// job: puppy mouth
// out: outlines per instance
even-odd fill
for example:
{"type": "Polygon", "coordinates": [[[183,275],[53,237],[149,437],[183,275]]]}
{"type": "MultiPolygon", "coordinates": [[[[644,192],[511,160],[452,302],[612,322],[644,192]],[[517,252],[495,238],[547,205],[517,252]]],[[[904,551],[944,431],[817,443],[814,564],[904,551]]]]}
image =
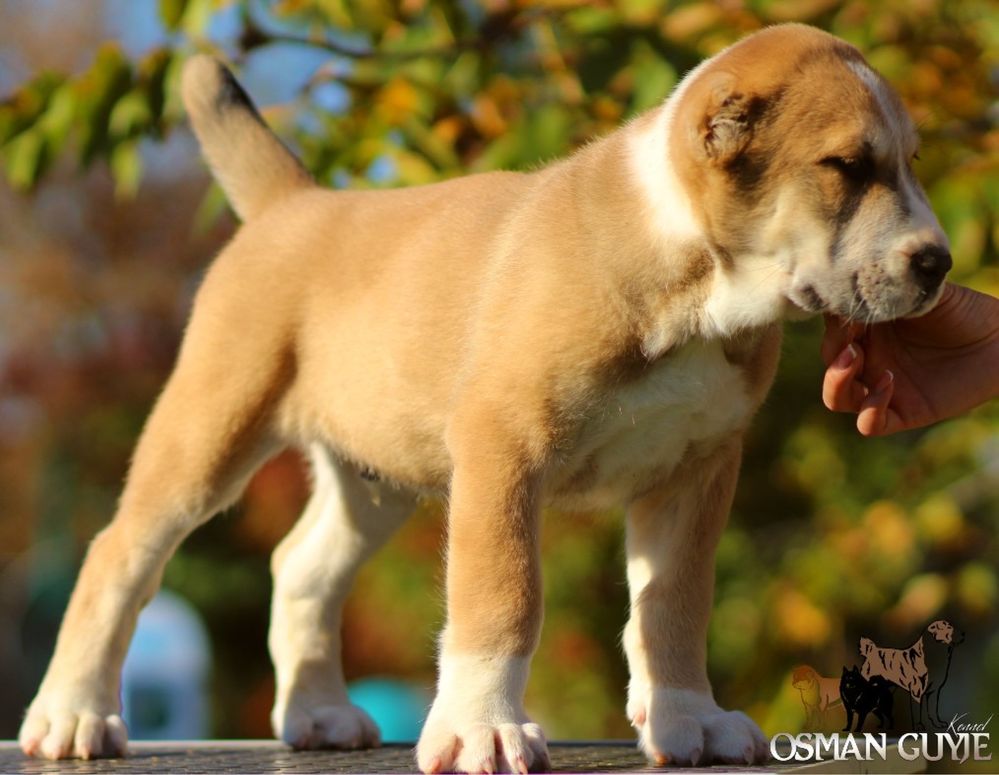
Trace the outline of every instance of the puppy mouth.
{"type": "Polygon", "coordinates": [[[852,293],[849,309],[844,315],[848,320],[854,320],[862,318],[871,318],[873,315],[873,311],[866,299],[860,286],[860,278],[858,272],[854,272],[851,276],[850,280],[852,293]]]}
{"type": "Polygon", "coordinates": [[[846,292],[834,293],[831,301],[812,283],[803,283],[793,286],[787,293],[787,298],[794,307],[808,315],[828,313],[844,319],[849,322],[858,321],[869,323],[885,321],[906,317],[918,317],[933,308],[939,296],[940,286],[930,289],[919,289],[915,299],[908,303],[898,299],[869,300],[862,289],[860,274],[856,271],[850,276],[848,297],[846,292]]]}

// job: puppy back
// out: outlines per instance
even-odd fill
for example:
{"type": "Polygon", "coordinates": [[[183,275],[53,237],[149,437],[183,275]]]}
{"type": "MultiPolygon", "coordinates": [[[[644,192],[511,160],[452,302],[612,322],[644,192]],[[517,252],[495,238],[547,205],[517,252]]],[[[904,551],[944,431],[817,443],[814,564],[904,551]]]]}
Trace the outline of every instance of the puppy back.
{"type": "Polygon", "coordinates": [[[204,157],[237,214],[244,221],[251,219],[275,202],[298,190],[315,185],[302,165],[266,125],[249,97],[229,70],[219,60],[207,55],[195,55],[186,62],[182,80],[182,97],[204,157]]]}

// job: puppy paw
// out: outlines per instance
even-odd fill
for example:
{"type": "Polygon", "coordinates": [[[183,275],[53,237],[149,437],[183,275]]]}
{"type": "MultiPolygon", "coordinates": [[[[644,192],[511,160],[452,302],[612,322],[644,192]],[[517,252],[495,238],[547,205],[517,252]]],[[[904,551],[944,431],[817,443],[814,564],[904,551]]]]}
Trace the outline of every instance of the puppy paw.
{"type": "Polygon", "coordinates": [[[433,711],[421,735],[417,748],[417,762],[420,770],[426,774],[447,772],[464,773],[521,773],[550,771],[550,764],[546,740],[540,727],[535,723],[511,721],[498,723],[489,723],[464,720],[459,723],[452,723],[442,718],[434,718],[433,711]]]}
{"type": "Polygon", "coordinates": [[[25,754],[53,760],[72,758],[88,759],[121,757],[126,753],[128,736],[126,726],[118,714],[54,705],[49,706],[37,700],[28,710],[19,732],[19,744],[25,754]]]}
{"type": "Polygon", "coordinates": [[[317,704],[307,707],[297,704],[291,704],[283,708],[276,707],[272,713],[272,724],[276,736],[294,749],[359,749],[379,746],[381,741],[378,726],[364,710],[348,702],[317,704]]]}
{"type": "Polygon", "coordinates": [[[445,651],[441,656],[438,693],[423,728],[416,750],[417,765],[423,773],[526,773],[530,771],[548,771],[550,767],[547,743],[540,727],[530,722],[523,708],[522,700],[529,670],[529,660],[524,657],[477,655],[455,655],[445,651]]]}
{"type": "Polygon", "coordinates": [[[639,734],[639,746],[650,762],[658,766],[691,766],[718,763],[737,765],[752,765],[769,760],[769,743],[759,728],[745,713],[721,710],[709,694],[682,689],[632,687],[628,707],[628,715],[639,734]]]}

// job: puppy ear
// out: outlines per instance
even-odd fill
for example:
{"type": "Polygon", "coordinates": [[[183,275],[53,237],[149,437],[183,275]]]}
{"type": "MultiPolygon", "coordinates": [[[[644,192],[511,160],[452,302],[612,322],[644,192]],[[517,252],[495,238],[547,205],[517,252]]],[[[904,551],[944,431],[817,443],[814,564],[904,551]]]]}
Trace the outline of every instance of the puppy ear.
{"type": "Polygon", "coordinates": [[[753,137],[755,125],[763,113],[766,101],[761,97],[750,94],[738,87],[734,76],[724,73],[716,75],[710,89],[698,130],[700,145],[707,158],[721,165],[729,163],[745,151],[753,137]]]}

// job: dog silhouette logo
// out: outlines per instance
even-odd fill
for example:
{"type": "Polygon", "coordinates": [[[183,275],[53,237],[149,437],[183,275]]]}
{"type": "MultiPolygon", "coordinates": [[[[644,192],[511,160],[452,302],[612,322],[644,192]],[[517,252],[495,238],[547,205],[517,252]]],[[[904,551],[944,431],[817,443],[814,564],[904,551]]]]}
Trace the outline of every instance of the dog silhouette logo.
{"type": "Polygon", "coordinates": [[[931,623],[915,642],[907,648],[892,648],[880,647],[867,637],[859,640],[859,651],[864,660],[860,672],[863,679],[869,680],[878,677],[909,692],[910,702],[910,715],[914,728],[925,729],[928,723],[940,729],[945,726],[939,715],[940,693],[948,678],[954,648],[964,641],[964,632],[958,632],[950,622],[941,619],[931,623]],[[914,711],[914,706],[918,706],[918,720],[914,711]]]}
{"type": "Polygon", "coordinates": [[[965,633],[958,631],[948,620],[940,619],[929,624],[915,642],[904,648],[881,647],[869,638],[863,637],[858,641],[861,666],[843,667],[840,678],[823,677],[814,667],[799,664],[792,672],[792,685],[799,693],[806,715],[805,728],[818,729],[829,726],[829,714],[842,708],[846,717],[845,731],[861,732],[868,717],[873,714],[882,730],[894,728],[894,691],[901,687],[908,695],[911,722],[914,729],[924,730],[931,726],[938,729],[946,726],[940,717],[940,694],[949,676],[954,648],[963,642],[965,633]]]}
{"type": "Polygon", "coordinates": [[[792,676],[792,686],[799,691],[806,715],[806,724],[808,728],[819,728],[826,725],[829,711],[841,705],[840,684],[837,679],[822,676],[812,667],[808,665],[801,665],[793,669],[792,676]]]}

